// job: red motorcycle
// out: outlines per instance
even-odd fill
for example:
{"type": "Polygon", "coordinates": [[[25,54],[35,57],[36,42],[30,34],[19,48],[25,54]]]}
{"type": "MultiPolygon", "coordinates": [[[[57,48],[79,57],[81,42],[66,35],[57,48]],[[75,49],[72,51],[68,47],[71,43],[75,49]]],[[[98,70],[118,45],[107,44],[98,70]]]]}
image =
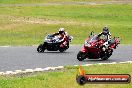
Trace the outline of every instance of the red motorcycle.
{"type": "Polygon", "coordinates": [[[113,49],[117,49],[116,48],[120,42],[119,37],[114,37],[113,39],[109,40],[108,45],[109,45],[107,49],[104,51],[103,50],[104,45],[102,45],[106,42],[105,41],[103,38],[99,38],[99,36],[98,35],[94,35],[92,31],[91,34],[85,41],[85,44],[84,45],[81,49],[77,55],[77,59],[80,61],[82,61],[87,58],[90,59],[97,59],[101,58],[102,60],[106,60],[112,55],[113,51],[113,49]]]}

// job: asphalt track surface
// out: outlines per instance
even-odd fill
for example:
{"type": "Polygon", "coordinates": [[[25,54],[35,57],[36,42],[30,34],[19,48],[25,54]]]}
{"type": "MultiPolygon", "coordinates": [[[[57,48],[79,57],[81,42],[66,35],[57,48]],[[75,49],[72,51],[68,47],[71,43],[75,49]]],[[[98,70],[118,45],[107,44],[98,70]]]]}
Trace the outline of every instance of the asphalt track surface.
{"type": "Polygon", "coordinates": [[[76,59],[77,54],[80,49],[83,46],[79,45],[71,45],[69,49],[66,52],[62,53],[58,52],[60,51],[52,52],[46,51],[43,53],[38,53],[36,50],[37,47],[35,46],[25,46],[15,47],[0,47],[0,72],[3,71],[10,71],[19,70],[30,69],[41,68],[57,66],[77,65],[89,64],[104,63],[116,62],[131,61],[132,59],[132,45],[124,46],[126,45],[121,45],[115,50],[114,51],[113,55],[106,61],[101,61],[100,59],[96,60],[87,59],[81,62],[76,59]]]}
{"type": "MultiPolygon", "coordinates": [[[[28,46],[14,47],[4,47],[0,46],[0,72],[3,71],[8,71],[21,70],[28,69],[41,68],[57,66],[75,65],[91,64],[102,63],[120,62],[127,61],[132,61],[132,45],[126,45],[128,46],[122,45],[121,45],[115,50],[114,51],[112,56],[106,61],[101,61],[100,59],[96,60],[87,59],[81,62],[76,59],[77,54],[80,49],[83,46],[79,45],[72,45],[67,51],[63,53],[57,52],[51,52],[47,51],[44,53],[38,53],[36,50],[37,47],[28,46]]],[[[132,1],[130,0],[126,1],[122,1],[108,2],[76,2],[58,3],[53,3],[35,4],[0,4],[0,6],[41,6],[58,5],[71,5],[75,4],[84,5],[84,4],[86,5],[103,4],[123,4],[132,3],[132,1]]]]}

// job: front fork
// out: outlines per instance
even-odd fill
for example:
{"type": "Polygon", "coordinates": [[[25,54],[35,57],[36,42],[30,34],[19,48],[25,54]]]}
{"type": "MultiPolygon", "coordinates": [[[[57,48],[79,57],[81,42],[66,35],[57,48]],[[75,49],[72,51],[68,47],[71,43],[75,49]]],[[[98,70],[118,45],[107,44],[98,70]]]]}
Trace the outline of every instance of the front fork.
{"type": "Polygon", "coordinates": [[[81,52],[83,53],[83,58],[86,58],[88,54],[88,51],[85,46],[83,46],[80,51],[81,52]]]}
{"type": "Polygon", "coordinates": [[[88,51],[85,46],[83,46],[80,51],[85,53],[89,52],[88,51]]]}

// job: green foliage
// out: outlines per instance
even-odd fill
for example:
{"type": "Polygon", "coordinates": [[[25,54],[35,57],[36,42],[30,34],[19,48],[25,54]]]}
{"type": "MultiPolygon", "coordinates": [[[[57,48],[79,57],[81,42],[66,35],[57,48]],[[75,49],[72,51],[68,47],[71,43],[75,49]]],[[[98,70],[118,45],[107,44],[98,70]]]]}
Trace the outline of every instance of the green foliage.
{"type": "MultiPolygon", "coordinates": [[[[24,4],[22,3],[26,4],[25,3],[31,4],[29,3],[47,3],[60,2],[82,2],[82,0],[0,0],[0,3],[3,4],[24,4]]],[[[94,0],[95,1],[99,1],[97,2],[104,1],[113,1],[111,0],[94,0]]],[[[93,0],[83,0],[83,2],[86,2],[93,1],[93,0]]]]}
{"type": "MultiPolygon", "coordinates": [[[[0,88],[82,88],[80,87],[87,88],[105,88],[130,88],[132,87],[132,83],[128,84],[114,84],[116,85],[110,84],[87,84],[83,86],[78,85],[76,82],[76,75],[78,72],[78,68],[73,67],[73,68],[69,66],[70,67],[66,67],[65,70],[60,71],[56,72],[51,72],[39,73],[28,76],[20,77],[19,76],[13,77],[8,76],[6,77],[0,77],[0,88]]],[[[86,71],[87,74],[128,74],[132,75],[132,72],[131,67],[132,69],[132,64],[128,63],[129,64],[122,64],[106,65],[92,65],[94,66],[83,67],[86,71]]]]}
{"type": "Polygon", "coordinates": [[[120,42],[123,44],[132,44],[132,27],[131,23],[132,19],[132,5],[130,4],[124,4],[120,5],[115,4],[111,5],[74,5],[54,6],[24,6],[0,7],[0,41],[0,45],[35,45],[40,43],[43,39],[46,34],[46,33],[50,33],[57,32],[59,27],[64,27],[68,33],[74,37],[72,44],[83,44],[85,39],[91,31],[95,31],[97,33],[101,32],[103,26],[107,25],[111,28],[110,29],[112,36],[117,36],[121,37],[122,41],[120,42]]]}

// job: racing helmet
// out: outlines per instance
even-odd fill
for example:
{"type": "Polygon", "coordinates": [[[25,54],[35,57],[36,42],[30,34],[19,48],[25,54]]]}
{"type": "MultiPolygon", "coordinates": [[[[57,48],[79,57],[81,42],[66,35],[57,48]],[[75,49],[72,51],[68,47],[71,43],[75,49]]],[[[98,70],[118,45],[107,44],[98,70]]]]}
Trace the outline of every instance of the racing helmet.
{"type": "Polygon", "coordinates": [[[106,35],[109,33],[109,29],[106,25],[103,29],[103,34],[106,35]]]}
{"type": "Polygon", "coordinates": [[[60,28],[59,31],[60,35],[61,34],[65,32],[64,28],[60,28]]]}

